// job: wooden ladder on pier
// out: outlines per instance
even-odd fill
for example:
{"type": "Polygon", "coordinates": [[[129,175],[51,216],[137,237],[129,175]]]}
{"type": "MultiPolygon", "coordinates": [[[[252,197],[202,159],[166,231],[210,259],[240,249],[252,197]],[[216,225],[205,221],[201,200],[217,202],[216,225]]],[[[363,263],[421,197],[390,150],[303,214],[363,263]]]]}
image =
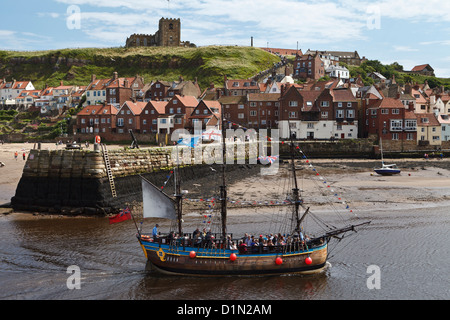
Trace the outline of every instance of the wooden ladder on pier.
{"type": "Polygon", "coordinates": [[[102,152],[106,168],[106,170],[110,186],[112,194],[112,197],[117,197],[117,195],[114,181],[111,168],[110,162],[106,146],[107,145],[101,144],[102,152]]]}

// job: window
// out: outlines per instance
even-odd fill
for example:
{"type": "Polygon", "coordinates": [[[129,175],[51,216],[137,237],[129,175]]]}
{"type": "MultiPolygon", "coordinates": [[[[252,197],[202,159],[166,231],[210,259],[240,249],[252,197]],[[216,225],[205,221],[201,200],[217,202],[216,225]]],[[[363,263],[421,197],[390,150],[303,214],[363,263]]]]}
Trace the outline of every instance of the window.
{"type": "Polygon", "coordinates": [[[177,104],[178,100],[174,99],[172,100],[173,104],[177,104]]]}
{"type": "Polygon", "coordinates": [[[177,109],[177,113],[181,113],[181,107],[178,107],[177,109]]]}
{"type": "Polygon", "coordinates": [[[298,102],[296,101],[289,101],[289,106],[292,107],[297,107],[298,106],[298,102]]]}
{"type": "Polygon", "coordinates": [[[208,114],[208,109],[204,109],[203,112],[204,114],[208,114]]]}
{"type": "Polygon", "coordinates": [[[117,121],[117,125],[119,126],[123,126],[124,124],[124,119],[122,118],[118,118],[117,121]]]}
{"type": "Polygon", "coordinates": [[[402,130],[403,122],[402,120],[391,120],[391,131],[400,131],[402,130]]]}
{"type": "Polygon", "coordinates": [[[323,112],[322,110],[321,114],[321,118],[325,118],[324,119],[328,118],[328,112],[323,112]]]}
{"type": "Polygon", "coordinates": [[[407,135],[406,139],[409,140],[413,140],[414,136],[414,134],[412,133],[407,133],[407,135]]]}
{"type": "Polygon", "coordinates": [[[289,113],[289,118],[296,118],[297,116],[297,112],[293,111],[292,111],[290,112],[289,113]]]}
{"type": "Polygon", "coordinates": [[[238,109],[244,109],[244,105],[243,104],[239,104],[241,105],[238,105],[238,109]]]}
{"type": "Polygon", "coordinates": [[[250,107],[256,107],[257,105],[257,103],[255,102],[250,102],[250,107]]]}
{"type": "Polygon", "coordinates": [[[338,107],[342,107],[342,102],[339,102],[338,105],[338,107]]]}
{"type": "Polygon", "coordinates": [[[314,123],[307,123],[307,129],[314,129],[314,123]]]}
{"type": "Polygon", "coordinates": [[[145,119],[143,119],[143,125],[146,125],[147,124],[147,120],[145,119]]]}
{"type": "Polygon", "coordinates": [[[381,114],[389,114],[389,109],[381,109],[381,114]]]}
{"type": "Polygon", "coordinates": [[[164,119],[160,119],[160,123],[162,124],[166,124],[167,123],[167,119],[163,118],[164,119]]]}
{"type": "Polygon", "coordinates": [[[348,108],[352,107],[352,103],[351,102],[347,102],[347,107],[350,107],[348,108]]]}
{"type": "Polygon", "coordinates": [[[347,110],[347,118],[355,118],[355,114],[354,110],[347,110]]]}
{"type": "Polygon", "coordinates": [[[170,108],[169,111],[170,114],[173,114],[174,112],[174,108],[170,108]]]}
{"type": "Polygon", "coordinates": [[[132,124],[133,123],[133,119],[131,117],[128,122],[130,123],[128,124],[132,124]]]}
{"type": "Polygon", "coordinates": [[[340,119],[338,118],[342,119],[344,116],[343,110],[336,110],[336,118],[340,119]]]}
{"type": "Polygon", "coordinates": [[[329,107],[329,101],[321,101],[321,107],[329,107]]]}
{"type": "Polygon", "coordinates": [[[256,116],[257,115],[257,111],[252,110],[251,112],[250,110],[250,116],[256,116]]]}
{"type": "Polygon", "coordinates": [[[157,123],[157,119],[153,119],[152,121],[153,122],[151,123],[156,125],[157,123]]]}
{"type": "Polygon", "coordinates": [[[238,113],[238,118],[240,119],[244,119],[244,113],[238,113]]]}
{"type": "Polygon", "coordinates": [[[392,109],[392,114],[399,114],[399,109],[392,109]]]}
{"type": "Polygon", "coordinates": [[[399,133],[393,133],[392,136],[392,140],[399,140],[399,133]]]}

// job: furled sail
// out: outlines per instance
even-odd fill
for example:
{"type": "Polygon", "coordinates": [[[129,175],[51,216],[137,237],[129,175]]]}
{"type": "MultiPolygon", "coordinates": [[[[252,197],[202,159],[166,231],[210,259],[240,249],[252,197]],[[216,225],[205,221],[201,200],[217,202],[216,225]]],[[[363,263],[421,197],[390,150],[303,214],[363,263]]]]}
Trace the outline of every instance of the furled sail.
{"type": "Polygon", "coordinates": [[[142,178],[142,184],[143,206],[143,218],[151,218],[149,217],[157,218],[162,218],[175,220],[177,216],[174,204],[174,201],[159,189],[146,179],[142,178]]]}

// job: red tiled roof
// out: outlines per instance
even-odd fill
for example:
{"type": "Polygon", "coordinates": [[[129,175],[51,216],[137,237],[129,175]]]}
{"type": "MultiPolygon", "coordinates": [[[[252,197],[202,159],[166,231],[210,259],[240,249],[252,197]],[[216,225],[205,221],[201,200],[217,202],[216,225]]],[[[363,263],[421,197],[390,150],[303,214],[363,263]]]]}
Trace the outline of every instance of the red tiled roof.
{"type": "Polygon", "coordinates": [[[145,107],[147,104],[147,102],[137,102],[127,101],[122,105],[122,109],[126,104],[128,107],[134,115],[139,115],[145,107]]]}
{"type": "Polygon", "coordinates": [[[154,101],[152,100],[151,102],[150,100],[146,106],[146,107],[150,105],[156,110],[158,114],[164,114],[165,112],[165,106],[169,103],[166,101],[154,101]]]}
{"type": "Polygon", "coordinates": [[[428,68],[432,69],[430,65],[429,64],[426,64],[422,65],[416,66],[410,71],[423,71],[426,67],[430,67],[428,68]]]}

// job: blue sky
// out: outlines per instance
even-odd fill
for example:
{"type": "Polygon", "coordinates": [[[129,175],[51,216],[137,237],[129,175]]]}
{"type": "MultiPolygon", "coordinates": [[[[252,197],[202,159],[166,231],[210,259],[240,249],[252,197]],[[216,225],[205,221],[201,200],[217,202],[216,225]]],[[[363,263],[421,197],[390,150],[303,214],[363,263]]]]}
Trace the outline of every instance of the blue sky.
{"type": "Polygon", "coordinates": [[[339,0],[178,0],[48,0],[2,1],[0,13],[0,50],[37,50],[92,47],[122,47],[128,35],[135,33],[153,34],[157,31],[159,18],[164,17],[180,18],[182,27],[181,40],[194,42],[197,46],[215,45],[250,45],[250,39],[253,35],[255,46],[297,49],[297,43],[301,49],[352,51],[357,50],[360,55],[386,63],[399,62],[407,71],[416,65],[429,63],[439,77],[450,77],[450,1],[446,0],[385,0],[373,1],[339,0]]]}

